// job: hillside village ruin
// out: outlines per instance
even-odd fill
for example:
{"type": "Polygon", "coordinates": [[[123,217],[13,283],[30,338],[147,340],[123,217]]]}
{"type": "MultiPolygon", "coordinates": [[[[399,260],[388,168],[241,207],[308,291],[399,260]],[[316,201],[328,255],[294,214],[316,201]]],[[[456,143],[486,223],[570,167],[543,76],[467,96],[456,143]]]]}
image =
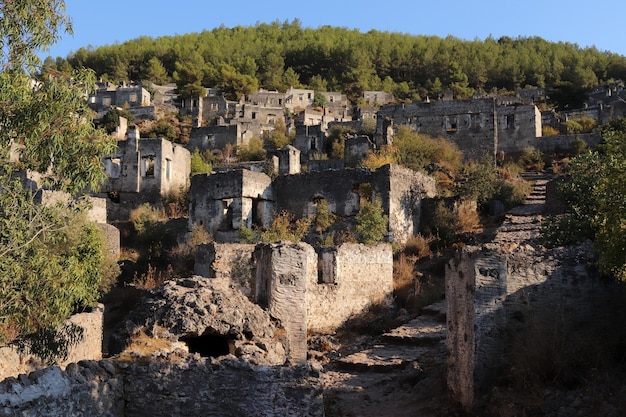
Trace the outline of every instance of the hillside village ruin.
{"type": "MultiPolygon", "coordinates": [[[[256,358],[256,363],[306,365],[308,333],[333,333],[351,318],[373,306],[393,303],[393,244],[402,245],[419,232],[428,201],[436,197],[435,177],[389,164],[373,171],[358,166],[367,153],[392,143],[398,126],[408,126],[416,132],[451,139],[469,160],[489,155],[496,159],[533,147],[547,153],[565,149],[578,137],[592,146],[600,142],[598,134],[542,136],[542,128],[585,115],[601,123],[626,114],[626,93],[621,86],[595,89],[583,108],[559,113],[539,111],[537,104],[546,93],[538,89],[521,91],[516,97],[486,96],[463,100],[441,99],[397,104],[390,94],[380,91],[365,91],[359,106],[350,106],[344,94],[324,91],[325,106],[314,107],[315,91],[292,88],[285,92],[260,90],[236,102],[226,100],[218,91],[209,89],[206,96],[181,100],[179,113],[191,116],[194,124],[185,146],[162,138],[142,138],[139,130],[122,119],[118,131],[118,150],[103,161],[109,179],[94,198],[97,223],[110,224],[128,220],[129,212],[145,203],[159,206],[163,197],[176,190],[188,190],[189,211],[186,230],[202,226],[215,241],[197,248],[193,279],[169,285],[171,292],[204,286],[193,280],[202,277],[228,284],[282,325],[285,335],[279,348],[265,340],[252,350],[254,337],[242,330],[236,335],[211,329],[179,331],[180,341],[209,336],[224,343],[224,353],[256,358]],[[296,219],[313,217],[321,203],[349,225],[365,200],[378,199],[388,220],[386,243],[371,246],[349,243],[329,248],[301,243],[241,244],[241,229],[268,228],[275,213],[290,212],[296,219]],[[272,130],[279,119],[296,135],[292,145],[270,152],[264,163],[246,163],[215,167],[213,173],[190,176],[191,155],[194,151],[217,152],[228,146],[242,146],[272,130]],[[346,139],[343,160],[320,160],[319,153],[328,147],[327,133],[335,126],[351,127],[358,132],[368,122],[376,130],[346,139]]],[[[535,266],[549,256],[504,238],[498,243],[512,249],[495,246],[463,249],[447,268],[446,298],[455,300],[447,306],[448,387],[454,400],[471,410],[479,387],[489,376],[489,357],[497,356],[500,348],[491,337],[515,315],[526,287],[547,286],[550,294],[566,290],[565,302],[569,307],[580,295],[578,284],[586,269],[580,263],[567,267],[553,256],[543,271],[535,266]]],[[[138,84],[115,86],[103,83],[87,103],[101,116],[112,106],[125,106],[136,118],[157,118],[149,93],[138,84]]],[[[263,402],[282,389],[301,389],[306,406],[281,397],[286,409],[308,409],[311,415],[323,415],[314,390],[290,386],[289,376],[278,372],[273,387],[259,400],[263,402]]],[[[218,365],[211,371],[227,385],[233,384],[222,368],[230,367],[253,386],[263,384],[238,365],[218,365]]],[[[97,375],[99,387],[121,376],[102,363],[90,372],[97,375]]],[[[0,404],[8,403],[17,408],[24,406],[0,386],[0,404]]],[[[108,235],[119,252],[119,234],[108,225],[108,235]]],[[[68,381],[59,396],[78,390],[68,381]]],[[[102,351],[89,355],[78,358],[100,360],[102,351]]],[[[29,369],[7,369],[3,377],[29,369]]],[[[74,366],[64,372],[86,372],[74,366]]],[[[551,302],[537,295],[540,305],[551,302]]],[[[113,401],[100,407],[118,407],[113,401]]],[[[114,390],[116,398],[126,395],[114,390]]],[[[109,415],[125,415],[119,410],[109,415]]]]}

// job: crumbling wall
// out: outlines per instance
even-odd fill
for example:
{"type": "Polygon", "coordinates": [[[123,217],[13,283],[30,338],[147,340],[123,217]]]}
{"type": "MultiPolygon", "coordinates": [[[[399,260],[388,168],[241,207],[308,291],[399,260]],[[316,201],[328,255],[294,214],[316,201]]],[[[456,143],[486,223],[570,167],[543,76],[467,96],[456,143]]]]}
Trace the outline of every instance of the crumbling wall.
{"type": "Polygon", "coordinates": [[[292,364],[298,364],[305,363],[307,358],[307,283],[316,278],[316,268],[317,258],[314,250],[310,245],[303,243],[282,242],[278,243],[258,245],[254,253],[255,265],[255,276],[254,299],[256,303],[266,308],[271,315],[279,320],[286,331],[288,342],[288,358],[292,364]]]}
{"type": "MultiPolygon", "coordinates": [[[[71,316],[65,323],[72,323],[83,328],[83,338],[77,345],[70,347],[66,360],[58,360],[55,364],[64,368],[70,363],[86,359],[95,360],[102,358],[102,340],[104,305],[98,305],[92,311],[78,314],[71,316]]],[[[9,346],[0,347],[0,380],[13,376],[29,373],[43,368],[47,366],[41,359],[33,355],[20,353],[15,347],[9,346]]]]}
{"type": "Polygon", "coordinates": [[[222,244],[213,242],[208,244],[198,245],[196,248],[196,254],[194,268],[194,274],[210,278],[214,278],[227,279],[248,297],[252,297],[252,286],[254,278],[252,274],[253,264],[253,253],[255,249],[255,244],[222,244]]]}
{"type": "Polygon", "coordinates": [[[278,177],[274,182],[273,187],[278,211],[285,210],[299,218],[313,215],[312,205],[317,199],[323,199],[327,202],[329,211],[342,217],[353,217],[360,211],[360,187],[365,185],[370,186],[372,195],[367,197],[379,197],[384,212],[389,218],[389,226],[390,238],[401,245],[418,231],[421,211],[421,199],[428,197],[432,197],[436,194],[434,178],[413,171],[396,165],[386,165],[374,171],[366,169],[352,169],[312,172],[305,174],[278,177]]]}
{"type": "Polygon", "coordinates": [[[210,234],[215,235],[219,232],[235,234],[243,226],[250,227],[254,224],[261,226],[267,226],[273,213],[274,199],[271,186],[271,178],[263,173],[246,170],[236,170],[217,174],[195,175],[192,180],[189,192],[190,209],[189,214],[190,226],[197,225],[204,227],[210,234]]]}
{"type": "Polygon", "coordinates": [[[316,378],[310,377],[304,367],[257,367],[235,360],[218,361],[205,358],[195,359],[186,358],[182,361],[131,363],[104,361],[85,361],[69,365],[65,373],[55,366],[18,379],[8,379],[0,383],[0,416],[26,415],[31,416],[119,417],[202,416],[228,417],[251,416],[284,417],[323,417],[323,408],[320,384],[316,378]]]}
{"type": "Polygon", "coordinates": [[[611,289],[601,283],[597,275],[589,267],[594,256],[591,243],[573,248],[558,248],[550,250],[525,244],[515,244],[507,249],[497,244],[488,244],[481,247],[468,247],[459,252],[446,268],[446,277],[448,369],[447,382],[452,398],[469,410],[473,407],[477,394],[486,388],[503,365],[505,332],[510,332],[530,317],[554,317],[560,312],[585,312],[587,318],[592,317],[603,296],[610,294],[611,289]]]}
{"type": "Polygon", "coordinates": [[[370,307],[376,305],[387,305],[391,300],[393,289],[393,259],[391,246],[387,244],[368,246],[360,244],[344,244],[330,251],[321,251],[317,253],[317,273],[308,275],[306,302],[307,306],[307,327],[310,331],[319,332],[333,332],[353,316],[363,313],[370,307]]]}
{"type": "Polygon", "coordinates": [[[377,143],[389,143],[393,141],[387,134],[390,122],[394,125],[408,125],[417,132],[433,136],[443,136],[456,144],[466,157],[477,159],[486,154],[493,155],[498,151],[510,152],[519,151],[532,144],[536,137],[541,136],[541,115],[536,106],[510,102],[492,97],[466,100],[419,102],[382,106],[377,115],[377,143]]]}
{"type": "Polygon", "coordinates": [[[392,241],[402,244],[406,242],[409,238],[417,234],[419,230],[422,210],[422,203],[425,198],[433,198],[436,194],[436,182],[434,177],[428,176],[397,165],[389,165],[381,169],[388,169],[389,181],[389,203],[388,209],[390,237],[392,241]]]}

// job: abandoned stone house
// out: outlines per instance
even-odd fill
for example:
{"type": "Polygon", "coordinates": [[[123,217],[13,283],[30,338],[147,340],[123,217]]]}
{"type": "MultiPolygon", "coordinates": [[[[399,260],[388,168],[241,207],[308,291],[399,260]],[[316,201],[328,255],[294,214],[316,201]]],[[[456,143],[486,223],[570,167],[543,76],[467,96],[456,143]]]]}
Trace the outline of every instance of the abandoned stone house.
{"type": "Polygon", "coordinates": [[[274,180],[264,173],[242,170],[212,174],[197,175],[192,178],[189,193],[190,210],[189,215],[190,227],[196,225],[202,226],[220,242],[237,241],[240,227],[267,226],[275,212],[286,211],[293,214],[296,219],[315,215],[319,202],[325,201],[330,211],[343,218],[351,219],[359,212],[364,189],[371,189],[365,198],[379,198],[385,213],[389,218],[389,241],[402,243],[418,232],[421,213],[422,199],[436,196],[434,178],[397,166],[387,165],[375,171],[364,169],[350,169],[312,172],[293,175],[280,175],[274,180]]]}
{"type": "Polygon", "coordinates": [[[390,93],[383,91],[363,91],[363,98],[366,105],[371,106],[378,106],[393,103],[395,99],[392,93],[390,93]]]}
{"type": "Polygon", "coordinates": [[[313,90],[303,89],[297,89],[290,87],[285,94],[285,102],[284,107],[292,113],[305,108],[310,107],[313,103],[315,94],[313,90]]]}
{"type": "Polygon", "coordinates": [[[111,107],[123,107],[127,105],[131,108],[146,107],[151,105],[151,97],[149,92],[139,84],[134,83],[117,85],[107,82],[98,83],[96,91],[88,97],[88,104],[91,109],[97,112],[107,110],[111,107]]]}
{"type": "Polygon", "coordinates": [[[189,151],[181,145],[173,143],[163,138],[153,139],[141,138],[137,128],[133,126],[128,129],[126,140],[118,141],[117,151],[104,159],[105,171],[109,177],[101,188],[101,192],[114,197],[108,205],[108,213],[112,220],[125,216],[121,213],[128,213],[131,209],[144,202],[160,202],[161,197],[171,192],[186,188],[189,184],[190,164],[191,157],[189,151]]]}
{"type": "Polygon", "coordinates": [[[217,125],[192,128],[187,146],[191,153],[198,149],[201,151],[212,151],[223,150],[227,145],[236,146],[244,146],[248,144],[253,135],[251,131],[245,129],[245,125],[240,123],[222,124],[217,125]]]}
{"type": "Polygon", "coordinates": [[[304,363],[307,357],[307,332],[332,333],[349,320],[364,312],[373,305],[385,305],[391,302],[393,290],[393,256],[390,244],[368,246],[360,244],[345,244],[331,248],[315,249],[306,243],[280,242],[271,244],[234,244],[214,243],[198,246],[196,253],[195,274],[210,278],[225,279],[240,290],[252,301],[268,310],[271,315],[279,320],[287,332],[291,362],[304,363]]]}
{"type": "Polygon", "coordinates": [[[510,99],[489,97],[480,99],[445,101],[419,102],[382,106],[377,115],[377,144],[393,143],[393,127],[399,125],[408,125],[417,132],[435,136],[443,136],[455,143],[466,156],[478,159],[485,154],[494,155],[498,152],[515,153],[535,144],[536,140],[542,136],[542,123],[541,114],[535,104],[523,104],[510,99]]]}

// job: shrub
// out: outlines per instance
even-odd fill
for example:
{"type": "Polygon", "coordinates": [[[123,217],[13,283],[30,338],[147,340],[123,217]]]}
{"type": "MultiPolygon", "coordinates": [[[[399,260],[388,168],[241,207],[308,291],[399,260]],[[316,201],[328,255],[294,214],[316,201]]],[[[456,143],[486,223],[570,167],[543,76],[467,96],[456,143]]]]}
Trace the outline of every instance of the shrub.
{"type": "Polygon", "coordinates": [[[385,165],[395,163],[396,161],[395,155],[392,148],[388,146],[382,146],[380,150],[376,151],[368,151],[365,157],[361,162],[360,165],[373,171],[385,165]]]}
{"type": "Polygon", "coordinates": [[[523,203],[532,190],[532,184],[524,179],[517,178],[512,180],[504,180],[500,181],[495,198],[503,202],[508,207],[514,207],[523,203]]]}
{"type": "Polygon", "coordinates": [[[327,202],[325,199],[321,199],[321,200],[317,202],[316,209],[317,207],[316,213],[314,219],[314,230],[321,233],[325,231],[333,225],[337,219],[336,215],[329,211],[327,202]]]}
{"type": "Polygon", "coordinates": [[[356,223],[355,230],[360,242],[366,244],[373,244],[385,241],[388,230],[388,216],[384,214],[380,199],[376,198],[371,202],[364,199],[361,200],[361,207],[356,217],[356,223]]]}
{"type": "Polygon", "coordinates": [[[455,217],[453,211],[449,208],[448,208],[444,202],[444,201],[439,200],[436,205],[432,215],[432,228],[434,233],[439,239],[444,246],[448,246],[454,242],[456,236],[455,225],[455,217]]]}
{"type": "Polygon", "coordinates": [[[526,147],[522,152],[519,158],[519,163],[523,166],[525,170],[530,171],[542,171],[545,164],[543,158],[543,154],[537,149],[533,147],[526,147]]]}
{"type": "Polygon", "coordinates": [[[266,152],[264,148],[262,138],[254,137],[250,139],[248,144],[237,147],[237,156],[240,161],[263,161],[266,156],[266,152]]]}
{"type": "Polygon", "coordinates": [[[210,173],[212,170],[212,162],[206,161],[197,147],[191,155],[191,162],[190,166],[191,170],[191,175],[210,173]]]}
{"type": "Polygon", "coordinates": [[[551,126],[543,126],[542,129],[542,136],[546,137],[549,136],[555,136],[560,134],[559,130],[551,126]]]}
{"type": "Polygon", "coordinates": [[[294,221],[294,215],[286,211],[282,211],[273,218],[271,225],[268,229],[261,233],[260,239],[264,242],[291,241],[296,242],[302,241],[308,232],[313,219],[303,218],[294,221]]]}
{"type": "Polygon", "coordinates": [[[153,246],[156,242],[160,242],[163,232],[164,226],[162,219],[161,212],[153,207],[148,203],[144,203],[144,204],[131,211],[129,217],[135,231],[137,243],[144,245],[153,246]]]}
{"type": "Polygon", "coordinates": [[[486,155],[483,159],[478,162],[474,162],[464,166],[455,185],[456,194],[462,199],[467,200],[475,200],[479,206],[482,206],[493,197],[497,189],[498,183],[496,167],[492,158],[486,155]]]}
{"type": "Polygon", "coordinates": [[[459,203],[456,210],[456,219],[455,223],[456,231],[460,233],[471,232],[477,229],[480,225],[480,219],[477,210],[477,205],[473,202],[465,200],[459,203]]]}
{"type": "Polygon", "coordinates": [[[432,163],[435,163],[448,170],[454,173],[458,171],[462,164],[462,154],[456,145],[445,138],[433,138],[421,135],[406,126],[400,126],[394,138],[394,147],[396,154],[396,159],[400,165],[407,167],[416,171],[421,171],[426,166],[432,163]]]}
{"type": "Polygon", "coordinates": [[[163,196],[162,203],[166,217],[170,219],[183,217],[187,216],[189,207],[188,196],[188,191],[186,187],[182,186],[179,189],[170,190],[163,196]]]}
{"type": "Polygon", "coordinates": [[[413,297],[419,293],[419,281],[416,277],[414,271],[415,259],[404,254],[400,254],[393,262],[393,281],[394,295],[397,301],[399,301],[401,305],[406,305],[411,297],[413,297]]]}
{"type": "Polygon", "coordinates": [[[571,143],[569,147],[569,152],[570,152],[572,156],[577,156],[587,151],[588,147],[587,143],[583,140],[577,137],[571,143]]]}
{"type": "Polygon", "coordinates": [[[424,236],[419,234],[409,238],[406,243],[403,250],[404,254],[414,257],[418,260],[424,258],[432,256],[432,252],[430,246],[435,239],[433,236],[424,236]]]}

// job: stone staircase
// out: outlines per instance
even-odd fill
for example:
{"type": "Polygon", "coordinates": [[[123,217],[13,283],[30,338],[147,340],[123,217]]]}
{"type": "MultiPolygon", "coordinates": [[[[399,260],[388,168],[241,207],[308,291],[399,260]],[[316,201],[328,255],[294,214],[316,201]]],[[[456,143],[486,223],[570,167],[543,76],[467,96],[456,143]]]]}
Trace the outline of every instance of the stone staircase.
{"type": "Polygon", "coordinates": [[[534,240],[540,237],[542,216],[546,199],[546,193],[547,183],[553,178],[551,174],[535,173],[525,173],[521,176],[526,180],[532,183],[532,190],[524,202],[520,205],[510,210],[505,214],[505,218],[501,226],[499,227],[493,242],[502,244],[513,242],[529,241],[534,240]]]}
{"type": "Polygon", "coordinates": [[[371,346],[360,351],[338,359],[336,364],[344,369],[364,371],[389,372],[404,368],[409,364],[417,361],[419,363],[427,357],[431,361],[433,352],[445,346],[446,318],[446,308],[445,301],[441,301],[423,309],[422,315],[384,334],[371,346]]]}
{"type": "MultiPolygon", "coordinates": [[[[344,357],[337,359],[337,363],[341,368],[346,369],[365,371],[388,372],[403,368],[410,363],[422,361],[426,357],[432,359],[440,357],[442,350],[445,358],[446,319],[446,305],[444,300],[424,308],[421,315],[405,324],[382,335],[373,345],[344,357]]],[[[532,191],[523,204],[508,211],[502,224],[498,229],[493,242],[497,244],[513,244],[536,239],[540,236],[542,215],[546,197],[546,186],[552,175],[540,173],[525,173],[521,176],[532,183],[532,191]]]]}

